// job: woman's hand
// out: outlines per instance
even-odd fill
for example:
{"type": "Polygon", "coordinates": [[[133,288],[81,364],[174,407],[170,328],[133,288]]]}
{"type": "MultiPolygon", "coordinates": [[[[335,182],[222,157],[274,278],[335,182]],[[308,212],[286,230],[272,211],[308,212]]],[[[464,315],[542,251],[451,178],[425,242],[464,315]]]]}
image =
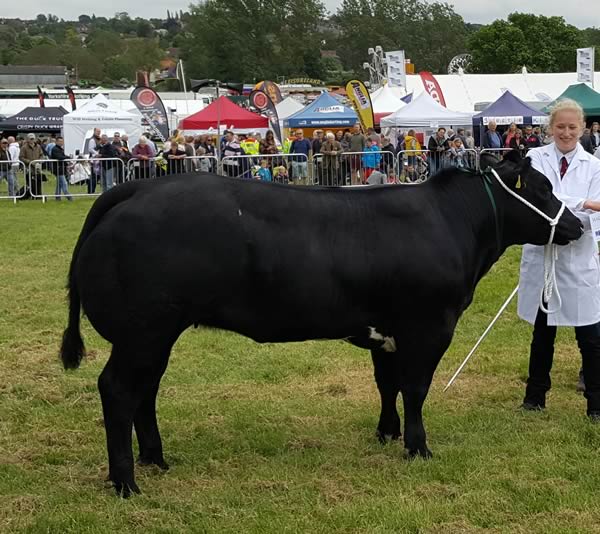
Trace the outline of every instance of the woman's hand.
{"type": "Polygon", "coordinates": [[[600,201],[596,201],[587,199],[584,203],[583,206],[584,209],[588,209],[594,211],[600,211],[600,201]]]}

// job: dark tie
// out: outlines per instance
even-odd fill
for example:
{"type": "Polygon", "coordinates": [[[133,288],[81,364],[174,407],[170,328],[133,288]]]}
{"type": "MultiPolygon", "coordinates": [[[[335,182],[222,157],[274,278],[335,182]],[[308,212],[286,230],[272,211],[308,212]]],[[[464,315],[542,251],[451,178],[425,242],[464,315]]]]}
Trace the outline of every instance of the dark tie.
{"type": "Polygon", "coordinates": [[[561,159],[560,164],[561,162],[560,171],[560,175],[561,179],[562,179],[567,171],[568,167],[568,162],[566,158],[566,157],[563,156],[561,159]]]}

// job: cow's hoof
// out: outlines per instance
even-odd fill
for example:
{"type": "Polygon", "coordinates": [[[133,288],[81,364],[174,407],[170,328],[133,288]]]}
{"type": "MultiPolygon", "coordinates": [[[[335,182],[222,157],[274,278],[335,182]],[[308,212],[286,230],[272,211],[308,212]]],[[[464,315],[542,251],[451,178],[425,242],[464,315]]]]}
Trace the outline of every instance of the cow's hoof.
{"type": "Polygon", "coordinates": [[[432,458],[433,456],[432,452],[426,447],[422,447],[413,449],[405,449],[406,459],[413,459],[417,458],[428,459],[432,458]]]}
{"type": "Polygon", "coordinates": [[[143,456],[139,456],[137,460],[137,464],[141,466],[148,466],[155,465],[162,470],[165,471],[169,470],[170,466],[165,462],[164,458],[160,458],[156,459],[149,457],[143,456]]]}
{"type": "Polygon", "coordinates": [[[133,480],[128,482],[120,481],[113,481],[113,486],[115,490],[117,496],[126,499],[130,497],[134,494],[141,494],[141,491],[135,482],[133,480]]]}
{"type": "Polygon", "coordinates": [[[399,431],[390,433],[386,433],[378,429],[376,431],[376,436],[378,440],[381,444],[385,444],[391,442],[399,440],[401,436],[401,432],[399,431]]]}

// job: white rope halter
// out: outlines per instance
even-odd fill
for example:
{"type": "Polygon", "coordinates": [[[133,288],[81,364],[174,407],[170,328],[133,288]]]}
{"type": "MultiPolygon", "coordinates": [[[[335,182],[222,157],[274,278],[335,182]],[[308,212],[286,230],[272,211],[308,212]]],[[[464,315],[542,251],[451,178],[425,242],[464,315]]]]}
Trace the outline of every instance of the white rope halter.
{"type": "Polygon", "coordinates": [[[556,281],[556,274],[555,265],[558,254],[558,246],[553,243],[556,227],[566,207],[565,203],[561,201],[561,206],[556,216],[552,218],[545,214],[535,206],[510,189],[501,179],[494,169],[490,168],[491,172],[504,190],[523,204],[536,213],[548,222],[551,228],[548,242],[544,248],[544,284],[542,293],[540,296],[540,308],[544,313],[549,314],[559,311],[562,305],[562,302],[556,281]],[[558,306],[554,309],[549,309],[550,300],[555,293],[558,306]]]}

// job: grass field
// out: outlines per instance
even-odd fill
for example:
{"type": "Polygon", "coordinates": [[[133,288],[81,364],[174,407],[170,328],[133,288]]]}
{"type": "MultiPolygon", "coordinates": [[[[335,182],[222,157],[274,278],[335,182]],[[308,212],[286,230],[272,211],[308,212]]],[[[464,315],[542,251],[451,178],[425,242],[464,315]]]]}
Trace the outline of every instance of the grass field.
{"type": "Polygon", "coordinates": [[[159,394],[159,421],[170,471],[163,473],[150,468],[136,468],[142,495],[128,500],[117,499],[103,481],[107,474],[104,435],[96,380],[110,349],[84,319],[83,330],[89,356],[77,372],[64,373],[57,359],[59,340],[66,321],[65,280],[72,249],[91,201],[0,203],[0,531],[41,533],[294,532],[520,532],[525,533],[600,532],[600,425],[593,426],[584,418],[585,402],[574,390],[580,360],[571,330],[560,332],[547,414],[524,413],[517,409],[523,394],[531,328],[517,319],[513,303],[450,392],[441,393],[446,382],[517,282],[518,250],[510,250],[480,285],[476,298],[460,323],[453,342],[436,375],[424,412],[433,460],[405,461],[401,444],[379,445],[374,437],[380,402],[373,380],[369,353],[342,342],[312,342],[282,345],[260,345],[232,333],[202,329],[186,331],[177,344],[159,394]]]}

